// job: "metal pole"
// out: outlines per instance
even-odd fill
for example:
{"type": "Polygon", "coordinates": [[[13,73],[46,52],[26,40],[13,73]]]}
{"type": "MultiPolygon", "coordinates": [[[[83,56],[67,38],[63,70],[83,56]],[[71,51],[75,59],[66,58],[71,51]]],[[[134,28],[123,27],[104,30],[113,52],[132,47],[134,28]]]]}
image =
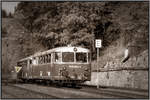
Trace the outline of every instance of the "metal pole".
{"type": "Polygon", "coordinates": [[[99,54],[99,48],[97,48],[97,88],[99,88],[99,76],[98,78],[99,74],[98,76],[99,70],[98,66],[99,54]]]}

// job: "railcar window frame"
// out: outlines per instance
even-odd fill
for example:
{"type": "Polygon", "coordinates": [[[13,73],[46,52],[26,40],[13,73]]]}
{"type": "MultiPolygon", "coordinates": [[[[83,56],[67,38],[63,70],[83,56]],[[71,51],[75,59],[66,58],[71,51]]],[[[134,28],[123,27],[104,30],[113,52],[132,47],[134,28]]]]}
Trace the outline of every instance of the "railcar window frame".
{"type": "Polygon", "coordinates": [[[29,64],[32,64],[32,60],[29,60],[29,64]]]}
{"type": "Polygon", "coordinates": [[[41,59],[42,59],[40,55],[39,57],[39,64],[41,64],[41,59]]]}
{"type": "Polygon", "coordinates": [[[27,60],[23,60],[25,61],[21,61],[17,62],[17,66],[21,66],[22,67],[27,65],[27,60]]]}
{"type": "Polygon", "coordinates": [[[89,63],[88,60],[88,52],[75,52],[76,57],[75,60],[76,58],[76,63],[89,63]],[[76,55],[78,54],[76,53],[86,54],[85,57],[86,57],[86,61],[82,62],[79,62],[77,59],[77,57],[80,57],[76,55]]]}
{"type": "Polygon", "coordinates": [[[48,63],[51,63],[51,54],[47,54],[48,58],[47,61],[48,59],[48,63]]]}
{"type": "Polygon", "coordinates": [[[38,60],[38,65],[43,64],[49,64],[53,61],[51,61],[52,57],[52,53],[48,53],[50,54],[46,54],[38,56],[37,62],[38,60]]]}
{"type": "Polygon", "coordinates": [[[75,61],[75,53],[73,52],[62,52],[62,61],[64,63],[74,63],[75,61]],[[72,53],[73,55],[73,61],[63,61],[64,60],[63,57],[64,57],[63,54],[66,53],[72,53]]]}
{"type": "Polygon", "coordinates": [[[42,57],[42,64],[44,64],[44,54],[42,57]]]}
{"type": "Polygon", "coordinates": [[[43,62],[43,58],[44,57],[40,56],[40,64],[44,63],[43,62]]]}
{"type": "Polygon", "coordinates": [[[43,55],[43,64],[45,64],[45,55],[43,55]]]}
{"type": "Polygon", "coordinates": [[[39,59],[41,65],[42,63],[42,56],[40,56],[40,61],[39,59]]]}
{"type": "Polygon", "coordinates": [[[44,55],[44,60],[45,58],[44,64],[47,64],[47,55],[44,55]]]}

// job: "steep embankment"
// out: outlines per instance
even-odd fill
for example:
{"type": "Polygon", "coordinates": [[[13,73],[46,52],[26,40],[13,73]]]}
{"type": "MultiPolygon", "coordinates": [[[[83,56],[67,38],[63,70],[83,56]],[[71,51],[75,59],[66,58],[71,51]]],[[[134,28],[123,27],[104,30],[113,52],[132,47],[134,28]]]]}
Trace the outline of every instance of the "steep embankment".
{"type": "Polygon", "coordinates": [[[9,74],[12,69],[13,71],[13,66],[15,65],[16,61],[20,59],[23,51],[22,50],[22,45],[19,44],[22,42],[23,42],[22,37],[24,37],[23,33],[25,29],[22,27],[21,26],[18,22],[17,24],[17,21],[11,18],[3,18],[2,21],[2,72],[3,74],[7,74],[8,76],[8,72],[9,74]]]}
{"type": "Polygon", "coordinates": [[[33,41],[31,36],[32,34],[27,31],[18,21],[19,20],[17,20],[13,18],[2,18],[2,70],[3,76],[8,75],[8,76],[10,75],[10,71],[14,70],[14,65],[15,67],[16,63],[18,60],[30,55],[34,52],[31,51],[34,49],[36,49],[36,47],[41,47],[41,49],[45,48],[39,44],[38,43],[34,44],[35,42],[33,41]]]}
{"type": "MultiPolygon", "coordinates": [[[[112,5],[111,4],[107,7],[109,8],[113,8],[113,16],[119,26],[120,30],[121,31],[119,35],[120,37],[116,40],[113,41],[104,51],[100,51],[100,56],[99,67],[102,68],[108,63],[106,62],[121,62],[121,61],[123,58],[124,54],[124,50],[128,47],[130,52],[130,59],[136,57],[146,50],[148,49],[148,3],[144,2],[119,2],[118,4],[112,5]]],[[[93,70],[95,70],[95,69],[93,66],[93,70]]],[[[115,33],[114,36],[116,36],[115,33]]],[[[128,62],[129,61],[125,62],[128,63],[128,62]]]]}
{"type": "Polygon", "coordinates": [[[99,79],[98,81],[97,78],[97,73],[94,71],[97,71],[97,64],[95,60],[92,64],[92,68],[94,72],[92,74],[92,80],[86,84],[89,84],[96,85],[99,80],[98,84],[101,86],[111,86],[116,87],[133,88],[144,89],[148,89],[148,38],[148,6],[145,2],[145,4],[140,3],[136,2],[138,3],[131,3],[125,4],[127,3],[121,3],[113,7],[115,8],[112,9],[115,9],[114,15],[117,15],[115,16],[118,20],[118,23],[120,26],[121,31],[120,38],[111,43],[112,44],[105,49],[105,50],[100,52],[100,56],[98,64],[99,70],[99,79]],[[124,63],[121,62],[124,56],[124,52],[127,47],[129,50],[130,58],[124,63]]]}

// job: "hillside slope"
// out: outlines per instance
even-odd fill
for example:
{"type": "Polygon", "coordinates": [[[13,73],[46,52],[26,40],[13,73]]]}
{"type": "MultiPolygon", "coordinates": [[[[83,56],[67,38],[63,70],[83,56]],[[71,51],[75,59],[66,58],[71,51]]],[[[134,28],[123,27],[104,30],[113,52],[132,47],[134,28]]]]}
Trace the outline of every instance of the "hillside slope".
{"type": "Polygon", "coordinates": [[[32,51],[37,49],[37,47],[39,47],[41,48],[37,50],[44,49],[44,47],[43,46],[39,44],[34,42],[32,39],[31,34],[18,22],[19,21],[13,18],[2,18],[2,71],[3,75],[9,75],[10,73],[10,71],[14,70],[14,66],[15,66],[17,61],[32,54],[33,54],[34,51],[32,51]]]}
{"type": "MultiPolygon", "coordinates": [[[[137,58],[144,52],[148,50],[148,39],[149,41],[148,32],[148,4],[145,2],[119,2],[118,4],[112,5],[110,2],[110,5],[108,7],[110,10],[113,6],[113,13],[112,13],[115,20],[118,23],[120,30],[119,38],[110,43],[111,44],[104,49],[106,50],[100,49],[99,68],[103,68],[108,62],[118,63],[118,62],[120,63],[124,56],[124,52],[128,47],[130,54],[130,60],[137,58]]],[[[130,61],[133,63],[142,63],[142,61],[138,60],[140,61],[130,61]]],[[[147,59],[147,56],[143,56],[143,59],[147,59]]],[[[95,68],[97,67],[93,67],[93,70],[97,69],[95,68]]],[[[114,32],[114,37],[117,36],[114,32]]],[[[127,61],[126,63],[131,63],[127,61]]],[[[113,39],[113,36],[112,37],[113,39]]]]}

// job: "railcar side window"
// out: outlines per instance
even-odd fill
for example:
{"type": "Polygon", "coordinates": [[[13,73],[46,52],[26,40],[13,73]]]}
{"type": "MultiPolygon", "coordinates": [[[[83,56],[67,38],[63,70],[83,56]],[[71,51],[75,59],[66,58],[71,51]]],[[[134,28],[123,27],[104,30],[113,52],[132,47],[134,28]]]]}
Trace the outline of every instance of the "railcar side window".
{"type": "Polygon", "coordinates": [[[40,55],[40,64],[42,64],[42,57],[40,55]]]}
{"type": "Polygon", "coordinates": [[[55,52],[55,62],[61,62],[61,53],[59,52],[55,52]]]}
{"type": "Polygon", "coordinates": [[[21,62],[17,62],[17,66],[21,66],[22,65],[21,62]]]}
{"type": "Polygon", "coordinates": [[[45,63],[46,59],[45,58],[45,54],[43,57],[43,60],[44,58],[43,63],[45,63]]]}
{"type": "Polygon", "coordinates": [[[45,63],[48,63],[47,59],[48,60],[47,55],[46,54],[45,57],[45,63]]]}
{"type": "Polygon", "coordinates": [[[42,65],[44,62],[44,56],[42,56],[42,65]]]}
{"type": "Polygon", "coordinates": [[[62,61],[65,62],[74,62],[74,53],[72,52],[63,52],[62,55],[62,61]]]}
{"type": "Polygon", "coordinates": [[[51,54],[46,55],[48,56],[48,63],[52,62],[51,61],[51,54]]]}
{"type": "Polygon", "coordinates": [[[76,53],[76,62],[85,63],[87,62],[87,53],[82,53],[78,52],[80,53],[76,53]]]}
{"type": "Polygon", "coordinates": [[[39,64],[41,64],[41,57],[39,55],[39,59],[37,60],[39,60],[39,64]]]}
{"type": "Polygon", "coordinates": [[[41,56],[41,64],[43,64],[43,56],[41,56]]]}
{"type": "Polygon", "coordinates": [[[47,63],[47,58],[45,54],[44,57],[44,63],[47,63]]]}
{"type": "Polygon", "coordinates": [[[40,56],[40,64],[42,64],[42,56],[40,56]]]}

